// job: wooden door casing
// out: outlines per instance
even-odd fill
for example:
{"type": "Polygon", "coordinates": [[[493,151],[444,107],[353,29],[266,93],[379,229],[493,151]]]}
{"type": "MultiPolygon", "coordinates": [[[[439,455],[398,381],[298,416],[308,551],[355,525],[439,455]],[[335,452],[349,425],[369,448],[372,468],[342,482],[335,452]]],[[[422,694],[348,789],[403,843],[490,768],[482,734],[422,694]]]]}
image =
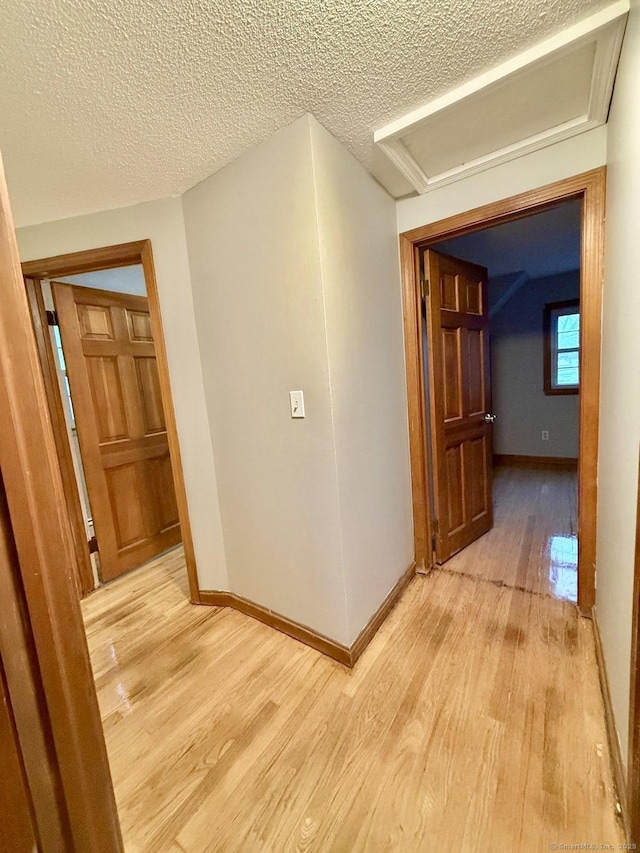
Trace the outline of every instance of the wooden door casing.
{"type": "Polygon", "coordinates": [[[57,766],[33,636],[31,631],[13,530],[2,475],[0,470],[0,625],[0,751],[2,766],[0,777],[0,820],[3,847],[10,851],[55,850],[64,849],[70,842],[67,811],[62,800],[61,781],[57,766]]]}
{"type": "Polygon", "coordinates": [[[178,543],[181,537],[163,404],[147,298],[54,283],[52,285],[73,401],[76,423],[100,556],[100,573],[103,580],[110,580],[178,543]]]}
{"type": "Polygon", "coordinates": [[[65,503],[70,523],[76,560],[78,568],[77,578],[80,596],[84,597],[95,588],[95,583],[90,558],[87,532],[83,515],[66,420],[57,372],[56,359],[52,345],[41,283],[35,279],[25,278],[26,291],[31,313],[33,328],[40,361],[49,410],[64,489],[65,503]]]}
{"type": "Polygon", "coordinates": [[[487,271],[482,267],[425,249],[423,259],[425,280],[429,282],[427,305],[430,407],[434,489],[435,543],[436,561],[441,563],[489,530],[493,523],[491,478],[492,470],[492,437],[490,424],[484,420],[491,408],[487,286],[487,271]]]}
{"type": "Polygon", "coordinates": [[[28,781],[42,852],[122,853],[123,848],[100,717],[73,570],[73,549],[49,413],[24,285],[4,174],[0,157],[0,413],[0,469],[2,481],[0,515],[0,652],[28,781]]]}

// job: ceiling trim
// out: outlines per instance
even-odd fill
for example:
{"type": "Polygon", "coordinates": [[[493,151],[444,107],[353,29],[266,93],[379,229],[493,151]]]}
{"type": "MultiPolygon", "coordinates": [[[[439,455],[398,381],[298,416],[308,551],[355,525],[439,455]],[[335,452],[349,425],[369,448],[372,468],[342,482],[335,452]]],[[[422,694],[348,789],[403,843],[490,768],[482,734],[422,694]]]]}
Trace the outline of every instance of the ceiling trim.
{"type": "Polygon", "coordinates": [[[421,194],[566,139],[606,123],[629,8],[629,0],[618,0],[606,8],[463,85],[375,131],[374,140],[417,191],[421,194]],[[428,175],[404,143],[403,137],[421,127],[427,126],[432,117],[445,115],[447,110],[466,102],[472,104],[475,95],[500,86],[508,79],[514,81],[535,66],[542,67],[590,43],[595,44],[595,53],[587,113],[437,174],[428,175]]]}

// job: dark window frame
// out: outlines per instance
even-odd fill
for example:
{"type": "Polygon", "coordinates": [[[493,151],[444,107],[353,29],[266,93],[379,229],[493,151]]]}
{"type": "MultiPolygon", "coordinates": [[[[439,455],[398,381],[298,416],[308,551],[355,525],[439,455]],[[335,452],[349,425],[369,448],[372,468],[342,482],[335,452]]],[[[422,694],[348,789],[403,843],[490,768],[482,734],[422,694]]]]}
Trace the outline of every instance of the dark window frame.
{"type": "MultiPolygon", "coordinates": [[[[543,333],[544,337],[543,348],[543,355],[544,391],[545,395],[577,395],[580,391],[580,380],[577,386],[555,386],[554,379],[556,366],[554,355],[558,352],[554,344],[554,338],[556,331],[553,321],[557,311],[572,308],[579,309],[575,312],[566,313],[579,313],[580,303],[579,299],[563,301],[545,304],[543,314],[543,333]]],[[[580,353],[581,343],[581,329],[578,349],[580,353]]]]}

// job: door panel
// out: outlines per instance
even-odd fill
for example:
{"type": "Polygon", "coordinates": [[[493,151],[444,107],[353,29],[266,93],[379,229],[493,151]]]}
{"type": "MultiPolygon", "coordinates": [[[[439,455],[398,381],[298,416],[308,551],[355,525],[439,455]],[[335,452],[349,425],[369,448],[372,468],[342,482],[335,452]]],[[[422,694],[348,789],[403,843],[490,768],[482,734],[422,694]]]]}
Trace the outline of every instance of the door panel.
{"type": "Polygon", "coordinates": [[[5,681],[4,670],[0,656],[0,754],[2,758],[2,772],[0,776],[0,818],[2,822],[2,838],[5,849],[14,853],[33,853],[37,848],[36,828],[32,816],[32,806],[25,775],[20,748],[5,681]]]}
{"type": "Polygon", "coordinates": [[[161,396],[159,377],[155,358],[144,357],[135,359],[136,377],[141,400],[145,435],[166,431],[161,396]]]}
{"type": "Polygon", "coordinates": [[[68,849],[67,816],[62,798],[61,783],[52,742],[45,697],[38,667],[38,659],[31,630],[15,540],[1,472],[0,473],[0,600],[3,604],[0,619],[0,794],[0,825],[2,829],[2,849],[18,853],[38,849],[44,852],[68,849]]]}
{"type": "Polygon", "coordinates": [[[433,464],[436,560],[441,563],[490,529],[493,522],[491,486],[491,467],[492,455],[491,426],[484,419],[490,408],[490,387],[487,298],[487,274],[484,268],[425,249],[422,260],[425,278],[429,283],[427,319],[429,348],[428,375],[431,405],[431,448],[433,464]]]}
{"type": "Polygon", "coordinates": [[[155,350],[146,298],[53,283],[52,287],[60,324],[60,330],[72,394],[76,422],[99,549],[101,578],[109,580],[179,542],[181,538],[155,350]]]}
{"type": "Polygon", "coordinates": [[[463,415],[462,396],[462,371],[460,337],[459,330],[455,329],[442,329],[443,366],[442,383],[444,390],[444,418],[447,423],[460,419],[463,415]]]}
{"type": "Polygon", "coordinates": [[[483,366],[484,362],[484,344],[483,332],[479,330],[467,330],[467,381],[468,403],[467,411],[469,416],[484,415],[485,395],[483,366]]]}

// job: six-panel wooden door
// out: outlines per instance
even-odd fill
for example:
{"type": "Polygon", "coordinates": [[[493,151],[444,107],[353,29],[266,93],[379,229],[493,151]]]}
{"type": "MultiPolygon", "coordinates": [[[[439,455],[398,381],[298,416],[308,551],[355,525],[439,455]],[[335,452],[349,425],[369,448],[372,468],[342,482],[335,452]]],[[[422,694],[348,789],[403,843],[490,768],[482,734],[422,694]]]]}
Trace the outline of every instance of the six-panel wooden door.
{"type": "Polygon", "coordinates": [[[423,252],[423,272],[428,291],[426,298],[429,350],[428,369],[431,427],[431,451],[433,460],[435,549],[437,563],[442,563],[490,529],[493,523],[492,496],[492,445],[490,404],[491,400],[486,269],[430,250],[423,252]]]}
{"type": "Polygon", "coordinates": [[[156,357],[147,300],[141,297],[52,283],[89,497],[98,544],[101,580],[109,580],[178,543],[181,537],[156,357]]]}

